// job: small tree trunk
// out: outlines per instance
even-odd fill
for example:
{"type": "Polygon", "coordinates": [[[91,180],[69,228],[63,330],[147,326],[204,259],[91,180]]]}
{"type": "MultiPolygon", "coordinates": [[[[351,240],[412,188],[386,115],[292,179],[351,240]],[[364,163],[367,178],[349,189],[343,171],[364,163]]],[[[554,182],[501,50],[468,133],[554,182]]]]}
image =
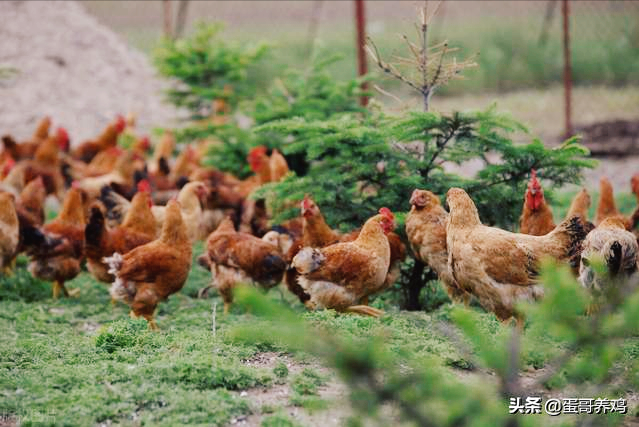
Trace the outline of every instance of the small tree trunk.
{"type": "Polygon", "coordinates": [[[569,21],[570,9],[569,9],[569,0],[563,0],[562,3],[563,29],[563,40],[564,62],[564,110],[565,132],[565,138],[569,138],[573,135],[572,120],[572,109],[571,105],[572,101],[572,87],[571,64],[570,40],[569,21]]]}
{"type": "MultiPolygon", "coordinates": [[[[366,30],[365,17],[364,0],[355,0],[356,39],[358,64],[358,76],[364,76],[367,72],[367,59],[365,49],[366,42],[365,35],[366,30]]],[[[368,99],[366,96],[362,96],[359,103],[365,107],[368,103],[368,99]]],[[[362,90],[367,90],[367,86],[365,82],[362,85],[362,90]]]]}
{"type": "Polygon", "coordinates": [[[178,9],[176,21],[176,25],[174,37],[178,38],[182,36],[184,29],[186,25],[187,9],[188,11],[189,0],[181,0],[179,4],[178,9]]]}
{"type": "Polygon", "coordinates": [[[172,21],[171,0],[163,0],[163,24],[164,36],[168,38],[173,38],[172,25],[172,21]]]}
{"type": "Polygon", "coordinates": [[[419,296],[422,289],[424,285],[423,276],[425,264],[418,260],[415,260],[414,266],[411,275],[408,286],[408,300],[406,305],[406,309],[410,311],[417,311],[421,309],[421,305],[419,301],[419,296]]]}

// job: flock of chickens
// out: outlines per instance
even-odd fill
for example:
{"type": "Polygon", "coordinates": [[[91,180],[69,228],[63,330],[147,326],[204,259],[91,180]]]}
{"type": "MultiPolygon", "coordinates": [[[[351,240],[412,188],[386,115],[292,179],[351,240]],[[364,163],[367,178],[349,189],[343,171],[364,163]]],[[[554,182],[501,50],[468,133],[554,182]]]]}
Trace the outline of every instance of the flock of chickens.
{"type": "MultiPolygon", "coordinates": [[[[131,317],[144,317],[155,329],[154,313],[158,303],[182,288],[191,269],[193,242],[206,239],[206,249],[197,262],[212,273],[212,283],[199,291],[202,297],[214,286],[223,298],[226,313],[233,300],[233,288],[240,283],[252,283],[267,289],[282,283],[310,309],[328,308],[377,317],[383,312],[368,305],[368,298],[396,282],[407,249],[396,232],[393,212],[383,206],[357,230],[343,235],[330,228],[310,195],[301,200],[299,217],[271,228],[265,202],[248,197],[262,184],[279,181],[290,172],[285,158],[276,149],[269,155],[265,147],[255,147],[246,158],[254,175],[243,180],[202,164],[202,157],[215,141],[204,141],[188,146],[175,158],[176,143],[172,134],[166,131],[154,148],[147,137],[135,135],[135,117],[117,117],[100,135],[71,149],[68,133],[62,128],[52,131],[49,117],[42,119],[31,140],[19,142],[7,134],[2,139],[0,197],[0,258],[3,274],[12,274],[18,253],[29,256],[28,269],[33,276],[53,283],[53,297],[78,295],[79,289],[67,289],[64,283],[79,275],[86,261],[86,269],[100,282],[109,283],[112,302],[123,301],[131,307],[131,317]],[[57,218],[45,223],[45,201],[62,201],[57,218]],[[117,143],[122,133],[132,142],[126,150],[117,143]]],[[[453,300],[468,303],[472,297],[502,320],[521,317],[515,307],[517,302],[542,298],[544,289],[537,278],[540,261],[546,256],[570,264],[584,286],[600,290],[608,277],[636,275],[639,253],[637,236],[631,232],[639,224],[639,174],[630,180],[638,205],[632,217],[624,217],[615,207],[611,184],[602,177],[600,199],[594,225],[586,218],[591,199],[584,188],[573,201],[566,219],[556,226],[536,174],[532,170],[520,221],[520,234],[482,225],[473,200],[460,188],[451,188],[446,195],[448,213],[434,193],[417,189],[410,198],[411,209],[406,219],[406,234],[415,257],[434,269],[453,300]],[[596,256],[603,259],[608,270],[606,278],[596,273],[592,262],[596,256]]]]}

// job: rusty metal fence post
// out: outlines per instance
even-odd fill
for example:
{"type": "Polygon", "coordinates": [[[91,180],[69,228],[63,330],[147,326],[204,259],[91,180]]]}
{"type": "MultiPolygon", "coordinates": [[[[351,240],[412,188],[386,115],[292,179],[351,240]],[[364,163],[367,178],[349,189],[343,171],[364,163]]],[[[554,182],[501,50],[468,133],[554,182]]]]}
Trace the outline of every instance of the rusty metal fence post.
{"type": "MultiPolygon", "coordinates": [[[[364,0],[355,0],[355,9],[356,31],[356,43],[358,63],[358,75],[361,76],[367,74],[367,61],[365,49],[365,17],[364,0]]],[[[368,101],[367,96],[362,96],[360,101],[361,105],[366,106],[368,101]]],[[[361,89],[366,90],[367,86],[364,82],[361,89]]]]}
{"type": "Polygon", "coordinates": [[[571,63],[570,40],[570,34],[569,19],[570,11],[569,0],[562,0],[563,33],[563,43],[564,65],[563,75],[564,93],[564,114],[565,136],[567,138],[573,135],[572,119],[572,82],[571,63]]]}

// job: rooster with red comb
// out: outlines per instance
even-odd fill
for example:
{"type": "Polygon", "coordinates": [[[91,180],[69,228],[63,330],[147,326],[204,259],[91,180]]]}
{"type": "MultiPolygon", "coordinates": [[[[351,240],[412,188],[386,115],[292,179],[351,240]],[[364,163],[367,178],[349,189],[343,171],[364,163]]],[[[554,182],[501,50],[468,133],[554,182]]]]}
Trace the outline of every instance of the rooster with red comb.
{"type": "Polygon", "coordinates": [[[391,259],[390,245],[387,236],[395,227],[394,215],[388,208],[382,207],[378,214],[368,219],[354,241],[334,244],[321,248],[305,247],[299,251],[292,261],[292,266],[299,272],[298,282],[311,299],[305,304],[312,309],[326,308],[376,317],[381,316],[384,312],[359,303],[371,295],[381,291],[390,284],[386,279],[391,259]]]}
{"type": "Polygon", "coordinates": [[[525,234],[540,236],[547,234],[555,228],[552,212],[545,199],[543,189],[537,177],[536,169],[532,169],[530,178],[525,195],[523,209],[520,219],[520,233],[525,234]]]}

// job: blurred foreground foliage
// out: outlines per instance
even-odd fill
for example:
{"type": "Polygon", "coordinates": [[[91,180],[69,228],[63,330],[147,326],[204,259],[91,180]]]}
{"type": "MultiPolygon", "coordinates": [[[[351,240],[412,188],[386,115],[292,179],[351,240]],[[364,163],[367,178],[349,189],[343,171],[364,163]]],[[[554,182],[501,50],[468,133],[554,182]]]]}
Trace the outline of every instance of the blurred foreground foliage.
{"type": "MultiPolygon", "coordinates": [[[[410,340],[401,345],[389,345],[390,328],[386,332],[383,325],[393,321],[393,312],[372,322],[382,323],[375,333],[365,332],[354,336],[346,331],[333,328],[309,315],[304,318],[248,287],[238,290],[238,301],[257,316],[267,321],[261,328],[255,328],[249,323],[232,328],[228,337],[239,342],[259,343],[286,348],[293,353],[304,352],[318,357],[335,370],[349,389],[350,402],[354,412],[348,424],[353,426],[364,425],[371,419],[382,425],[397,423],[388,415],[397,416],[410,425],[433,426],[531,426],[554,424],[548,415],[509,415],[509,398],[529,396],[614,399],[626,396],[626,391],[636,389],[639,373],[636,353],[639,346],[639,294],[635,293],[639,282],[617,283],[612,294],[630,296],[622,299],[603,296],[597,300],[598,311],[588,317],[584,314],[594,301],[574,279],[566,267],[546,263],[542,269],[541,279],[546,287],[546,298],[538,304],[522,307],[527,315],[527,326],[522,334],[517,328],[494,328],[481,321],[476,311],[456,305],[450,312],[451,322],[445,318],[436,323],[436,333],[448,337],[468,363],[452,365],[469,371],[455,376],[440,358],[414,351],[410,340]]],[[[622,414],[588,415],[560,415],[556,420],[560,425],[620,425],[624,420],[622,414]]]]}

